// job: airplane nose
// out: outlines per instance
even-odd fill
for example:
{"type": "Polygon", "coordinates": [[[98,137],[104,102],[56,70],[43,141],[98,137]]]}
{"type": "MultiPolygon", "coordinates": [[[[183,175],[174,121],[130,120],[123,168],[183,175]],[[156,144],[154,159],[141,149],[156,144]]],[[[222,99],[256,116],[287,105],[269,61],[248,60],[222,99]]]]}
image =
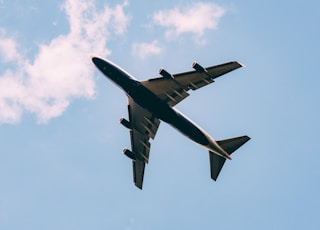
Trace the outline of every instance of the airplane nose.
{"type": "Polygon", "coordinates": [[[94,56],[91,56],[91,59],[94,64],[99,68],[100,65],[101,67],[101,65],[103,62],[104,61],[99,58],[94,56]]]}
{"type": "Polygon", "coordinates": [[[91,57],[92,61],[99,70],[107,77],[114,80],[117,76],[118,79],[119,75],[119,69],[110,62],[97,57],[91,57]]]}
{"type": "Polygon", "coordinates": [[[92,56],[94,57],[91,57],[92,61],[99,70],[105,74],[107,74],[108,75],[110,70],[112,69],[110,64],[104,60],[100,58],[96,57],[92,56]]]}

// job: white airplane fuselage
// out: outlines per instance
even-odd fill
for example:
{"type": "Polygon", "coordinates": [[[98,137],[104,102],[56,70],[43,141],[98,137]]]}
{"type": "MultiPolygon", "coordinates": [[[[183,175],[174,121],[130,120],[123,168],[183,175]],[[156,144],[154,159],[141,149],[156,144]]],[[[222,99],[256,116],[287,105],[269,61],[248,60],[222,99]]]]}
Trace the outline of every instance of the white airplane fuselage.
{"type": "Polygon", "coordinates": [[[159,98],[136,79],[128,73],[116,65],[109,61],[106,61],[93,56],[92,60],[99,70],[108,78],[125,91],[125,93],[135,101],[140,106],[156,116],[159,119],[167,123],[179,131],[193,141],[214,153],[224,158],[231,159],[230,155],[218,145],[216,141],[211,137],[205,131],[176,109],[170,106],[159,98]]]}

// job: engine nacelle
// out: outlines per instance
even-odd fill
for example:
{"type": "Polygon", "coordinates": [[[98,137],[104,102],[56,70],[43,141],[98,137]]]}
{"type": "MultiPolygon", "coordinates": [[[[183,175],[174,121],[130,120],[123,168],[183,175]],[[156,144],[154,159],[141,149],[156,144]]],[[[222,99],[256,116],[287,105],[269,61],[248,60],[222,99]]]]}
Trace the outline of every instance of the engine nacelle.
{"type": "Polygon", "coordinates": [[[131,129],[131,123],[127,120],[125,118],[121,118],[119,122],[124,126],[129,129],[131,129]]]}
{"type": "Polygon", "coordinates": [[[135,156],[133,152],[127,149],[124,149],[123,152],[127,157],[133,160],[136,160],[135,156]]]}
{"type": "Polygon", "coordinates": [[[173,76],[168,72],[164,69],[162,68],[159,69],[159,74],[161,75],[166,79],[173,79],[173,76]]]}
{"type": "Polygon", "coordinates": [[[207,70],[199,64],[197,62],[193,62],[192,66],[197,72],[202,73],[207,73],[207,70]]]}

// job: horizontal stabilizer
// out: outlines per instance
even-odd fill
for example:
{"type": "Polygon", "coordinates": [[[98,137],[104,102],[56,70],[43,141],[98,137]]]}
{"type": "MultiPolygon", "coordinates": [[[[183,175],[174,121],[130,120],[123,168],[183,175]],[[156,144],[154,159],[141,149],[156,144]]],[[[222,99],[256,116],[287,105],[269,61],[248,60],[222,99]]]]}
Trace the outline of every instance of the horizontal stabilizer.
{"type": "Polygon", "coordinates": [[[209,152],[210,162],[211,178],[216,181],[219,174],[226,160],[226,158],[220,156],[210,151],[209,152]]]}
{"type": "MultiPolygon", "coordinates": [[[[246,136],[241,136],[239,137],[233,138],[217,141],[220,147],[224,149],[227,153],[231,155],[232,153],[244,144],[249,140],[250,140],[250,137],[246,136]]],[[[216,181],[223,166],[226,160],[226,158],[220,156],[210,151],[209,152],[210,162],[211,178],[216,181]]]]}
{"type": "Polygon", "coordinates": [[[223,140],[217,141],[218,145],[224,149],[228,154],[231,154],[240,147],[244,144],[249,140],[250,140],[250,137],[246,136],[239,136],[241,137],[237,137],[223,140]]]}

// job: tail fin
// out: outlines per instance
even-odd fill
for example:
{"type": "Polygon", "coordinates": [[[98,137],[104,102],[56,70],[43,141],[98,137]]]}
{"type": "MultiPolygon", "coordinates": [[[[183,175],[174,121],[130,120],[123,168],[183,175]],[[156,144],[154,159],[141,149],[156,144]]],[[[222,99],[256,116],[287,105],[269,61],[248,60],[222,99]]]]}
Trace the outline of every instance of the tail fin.
{"type": "MultiPolygon", "coordinates": [[[[250,137],[246,136],[241,136],[239,137],[233,138],[217,141],[217,142],[221,148],[222,147],[227,153],[231,155],[232,153],[244,144],[249,140],[250,140],[250,137]]],[[[210,164],[211,174],[211,178],[216,181],[219,174],[224,164],[226,159],[210,151],[209,152],[210,164]]]]}

